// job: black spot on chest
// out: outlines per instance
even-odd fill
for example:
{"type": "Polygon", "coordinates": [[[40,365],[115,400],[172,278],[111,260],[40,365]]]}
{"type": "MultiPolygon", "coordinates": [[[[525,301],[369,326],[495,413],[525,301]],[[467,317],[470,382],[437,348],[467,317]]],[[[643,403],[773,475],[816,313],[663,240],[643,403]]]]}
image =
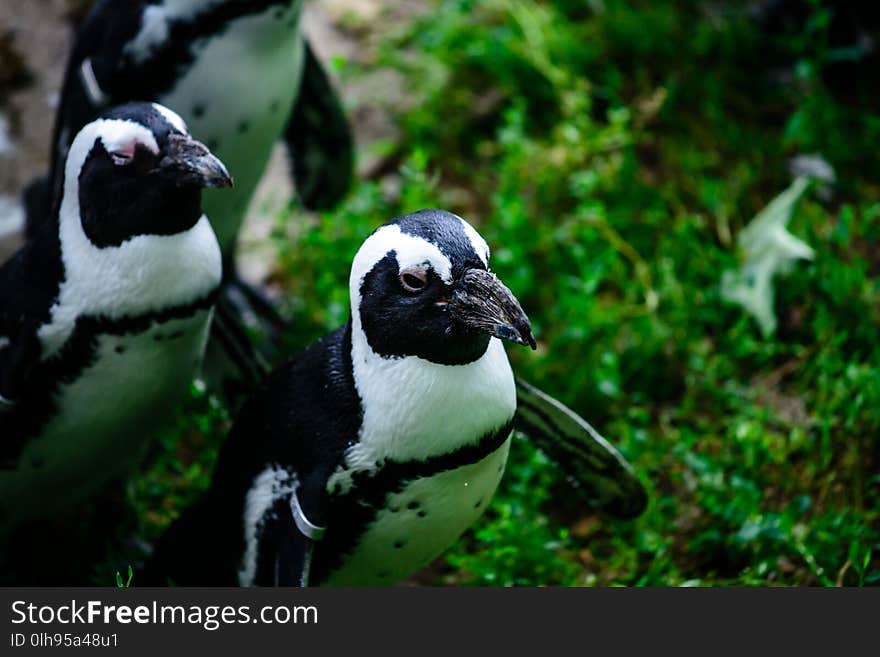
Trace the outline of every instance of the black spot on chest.
{"type": "MultiPolygon", "coordinates": [[[[413,481],[433,476],[479,462],[500,448],[509,437],[512,427],[512,420],[496,431],[487,434],[475,443],[446,454],[418,461],[398,462],[387,460],[383,467],[373,472],[363,471],[352,474],[352,485],[348,492],[340,495],[332,495],[328,501],[327,532],[315,552],[312,568],[312,580],[319,583],[340,567],[355,548],[366,530],[376,519],[378,513],[384,509],[389,509],[388,500],[390,496],[401,492],[413,481]]],[[[416,516],[425,519],[428,515],[418,500],[411,500],[406,507],[411,511],[419,509],[416,516]]]]}
{"type": "MultiPolygon", "coordinates": [[[[73,332],[57,355],[39,364],[30,374],[20,400],[13,409],[4,415],[3,439],[0,443],[0,470],[8,470],[18,467],[21,455],[27,442],[41,432],[45,426],[58,412],[57,396],[62,387],[73,383],[89,368],[94,364],[98,354],[99,339],[103,336],[129,336],[143,333],[156,324],[164,323],[171,320],[188,318],[213,306],[217,294],[216,290],[189,304],[157,312],[116,320],[99,317],[82,316],[77,319],[73,332]]],[[[117,353],[125,352],[125,345],[119,344],[113,349],[117,353]]],[[[107,385],[112,386],[113,382],[108,380],[107,385]]]]}

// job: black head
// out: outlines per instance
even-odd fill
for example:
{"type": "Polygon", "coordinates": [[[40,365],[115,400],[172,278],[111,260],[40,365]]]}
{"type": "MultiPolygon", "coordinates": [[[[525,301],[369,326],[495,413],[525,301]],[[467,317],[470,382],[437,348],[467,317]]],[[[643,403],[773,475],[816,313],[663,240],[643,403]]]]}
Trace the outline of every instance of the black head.
{"type": "Polygon", "coordinates": [[[117,246],[137,235],[169,235],[189,230],[201,217],[201,192],[202,188],[231,186],[232,181],[225,167],[206,147],[189,136],[181,118],[166,108],[152,103],[131,103],[111,109],[79,132],[69,150],[66,166],[63,211],[72,207],[67,201],[68,195],[76,195],[82,227],[89,240],[97,247],[117,246]]]}
{"type": "Polygon", "coordinates": [[[352,312],[374,353],[387,357],[417,356],[436,363],[454,365],[472,362],[484,355],[492,336],[535,347],[528,319],[514,296],[488,268],[489,249],[482,237],[460,217],[442,210],[425,210],[394,219],[376,230],[364,243],[355,257],[350,278],[352,312]]]}

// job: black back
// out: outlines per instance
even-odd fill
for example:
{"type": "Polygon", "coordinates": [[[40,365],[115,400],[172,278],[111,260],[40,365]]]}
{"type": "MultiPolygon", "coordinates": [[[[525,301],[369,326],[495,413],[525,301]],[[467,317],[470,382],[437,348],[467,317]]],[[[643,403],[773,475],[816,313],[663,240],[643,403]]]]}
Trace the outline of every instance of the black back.
{"type": "Polygon", "coordinates": [[[307,515],[317,521],[324,516],[322,506],[327,480],[342,459],[345,449],[356,441],[362,418],[360,401],[352,376],[350,323],[311,344],[301,355],[275,371],[242,410],[219,456],[210,488],[201,501],[186,511],[157,544],[155,553],[140,581],[145,584],[210,585],[238,586],[237,572],[244,547],[243,519],[246,494],[256,476],[270,464],[276,464],[295,472],[302,487],[300,498],[307,515]]]}

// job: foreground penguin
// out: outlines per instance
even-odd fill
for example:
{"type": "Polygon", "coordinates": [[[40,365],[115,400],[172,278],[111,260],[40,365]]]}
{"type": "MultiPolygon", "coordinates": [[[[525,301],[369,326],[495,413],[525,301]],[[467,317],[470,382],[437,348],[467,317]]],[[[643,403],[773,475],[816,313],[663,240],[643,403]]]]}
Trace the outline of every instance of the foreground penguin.
{"type": "Polygon", "coordinates": [[[52,516],[82,501],[138,460],[159,423],[166,421],[193,378],[203,354],[212,308],[221,280],[221,255],[217,240],[200,207],[201,189],[232,185],[224,165],[205,146],[190,137],[181,118],[161,105],[138,103],[115,108],[79,131],[70,148],[63,174],[63,191],[54,216],[0,271],[0,535],[29,519],[52,516]]]}
{"type": "MultiPolygon", "coordinates": [[[[388,585],[405,578],[449,547],[485,510],[503,474],[517,411],[517,386],[501,340],[536,347],[529,321],[514,296],[489,269],[489,249],[478,233],[461,218],[444,211],[428,210],[397,218],[372,233],[355,256],[350,275],[351,320],[275,372],[242,411],[220,455],[209,492],[160,541],[141,583],[192,585],[388,585]]],[[[598,503],[630,516],[641,512],[646,500],[641,486],[619,454],[572,413],[531,389],[526,425],[543,432],[548,442],[568,451],[568,460],[578,464],[576,473],[598,503]]]]}
{"type": "MultiPolygon", "coordinates": [[[[231,320],[215,327],[218,331],[235,331],[234,314],[253,310],[276,323],[278,318],[260,294],[239,281],[234,264],[236,239],[252,196],[265,169],[275,144],[282,139],[290,150],[297,193],[306,207],[316,210],[332,206],[347,192],[353,172],[353,148],[349,127],[338,100],[322,67],[298,30],[303,0],[101,0],[82,24],[69,59],[53,136],[52,170],[48,180],[32,185],[26,195],[29,232],[48,214],[48,188],[58,190],[62,166],[70,141],[79,129],[109,105],[135,100],[153,100],[176,110],[205,144],[235,172],[236,184],[232,193],[205,194],[204,205],[223,251],[226,296],[231,304],[223,312],[231,320]]],[[[257,376],[248,360],[248,343],[238,335],[217,335],[236,364],[253,377],[257,376]]]]}

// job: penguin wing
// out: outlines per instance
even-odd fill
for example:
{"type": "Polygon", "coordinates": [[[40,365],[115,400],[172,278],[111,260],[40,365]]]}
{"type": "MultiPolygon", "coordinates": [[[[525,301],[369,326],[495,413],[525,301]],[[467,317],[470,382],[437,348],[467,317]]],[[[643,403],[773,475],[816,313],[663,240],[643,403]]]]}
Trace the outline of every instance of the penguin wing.
{"type": "Polygon", "coordinates": [[[290,586],[295,587],[305,587],[309,585],[309,576],[314,540],[303,532],[295,521],[291,496],[285,495],[278,499],[271,509],[261,519],[257,529],[259,533],[256,543],[257,548],[253,577],[248,585],[266,587],[290,586]]]}
{"type": "Polygon", "coordinates": [[[313,545],[320,536],[320,525],[330,524],[326,517],[328,498],[326,483],[360,427],[361,408],[352,373],[350,324],[312,344],[296,357],[274,371],[242,407],[217,459],[209,490],[199,503],[189,508],[160,539],[146,570],[149,583],[171,581],[179,585],[308,585],[313,545]]]}
{"type": "Polygon", "coordinates": [[[51,190],[51,183],[48,175],[42,175],[31,180],[23,190],[22,198],[25,215],[25,223],[26,237],[29,239],[35,236],[39,231],[40,226],[47,222],[51,214],[52,195],[51,190]]]}
{"type": "Polygon", "coordinates": [[[580,416],[557,400],[523,380],[517,378],[517,410],[514,427],[524,434],[553,461],[561,468],[570,482],[591,504],[619,517],[633,518],[641,514],[647,504],[647,495],[632,467],[614,447],[580,416]]]}
{"type": "Polygon", "coordinates": [[[30,373],[39,359],[40,351],[40,345],[36,332],[36,326],[34,322],[23,321],[17,331],[9,331],[13,336],[0,336],[0,415],[14,408],[26,384],[30,373]]]}
{"type": "Polygon", "coordinates": [[[39,362],[42,348],[38,335],[39,327],[48,320],[50,308],[57,293],[61,274],[60,264],[47,253],[43,240],[36,239],[29,242],[10,259],[0,267],[0,413],[12,408],[22,395],[31,372],[39,362]]]}
{"type": "Polygon", "coordinates": [[[295,106],[284,135],[292,159],[293,175],[298,195],[305,207],[314,210],[328,209],[343,198],[351,185],[354,163],[353,139],[351,129],[338,97],[325,71],[309,45],[304,42],[304,62],[301,85],[295,106]]]}

